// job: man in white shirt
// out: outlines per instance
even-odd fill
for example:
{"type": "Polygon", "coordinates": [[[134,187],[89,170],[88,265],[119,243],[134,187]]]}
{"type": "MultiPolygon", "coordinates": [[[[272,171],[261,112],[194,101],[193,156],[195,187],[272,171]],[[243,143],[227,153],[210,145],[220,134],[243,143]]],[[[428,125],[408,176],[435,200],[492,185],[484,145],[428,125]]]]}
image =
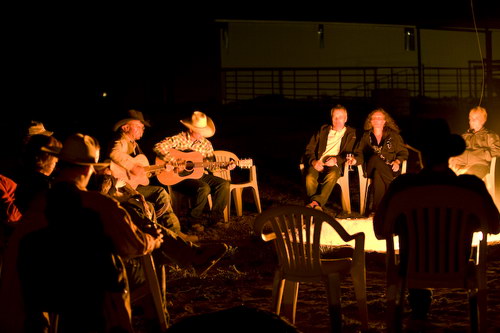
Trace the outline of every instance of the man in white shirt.
{"type": "Polygon", "coordinates": [[[316,134],[312,136],[306,148],[303,160],[305,167],[305,185],[309,203],[306,206],[321,210],[326,203],[337,181],[342,174],[343,166],[346,161],[348,153],[352,153],[356,139],[356,130],[345,125],[347,118],[347,111],[345,107],[341,105],[336,105],[331,111],[332,125],[324,124],[316,134]]]}

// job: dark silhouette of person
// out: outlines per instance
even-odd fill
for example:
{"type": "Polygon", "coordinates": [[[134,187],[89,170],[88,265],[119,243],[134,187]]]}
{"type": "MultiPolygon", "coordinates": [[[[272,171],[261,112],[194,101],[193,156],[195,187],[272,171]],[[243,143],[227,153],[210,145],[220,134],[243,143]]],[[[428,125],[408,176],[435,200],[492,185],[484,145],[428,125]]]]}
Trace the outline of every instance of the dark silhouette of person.
{"type": "Polygon", "coordinates": [[[236,332],[247,333],[261,332],[264,333],[273,333],[277,332],[284,333],[301,333],[296,327],[281,317],[271,312],[245,306],[235,307],[210,313],[197,315],[185,318],[171,326],[167,331],[169,333],[194,332],[209,332],[232,333],[236,332]]]}
{"type": "MultiPolygon", "coordinates": [[[[400,191],[412,187],[431,185],[447,185],[465,188],[478,193],[484,198],[486,213],[490,216],[488,229],[488,233],[495,234],[500,233],[500,216],[498,210],[489,193],[483,181],[474,175],[463,175],[457,176],[448,166],[448,158],[460,155],[465,149],[465,142],[461,136],[456,134],[451,134],[448,124],[444,119],[427,119],[422,121],[421,127],[425,129],[421,136],[417,138],[415,146],[421,151],[424,167],[419,173],[413,174],[409,173],[401,175],[391,183],[374,216],[374,229],[377,239],[385,239],[387,236],[385,232],[385,217],[388,205],[392,198],[397,196],[400,191]]],[[[432,300],[432,291],[428,289],[410,289],[408,299],[412,312],[412,317],[416,319],[426,319],[432,300]]],[[[400,233],[400,253],[403,261],[405,252],[404,232],[400,233]]]]}

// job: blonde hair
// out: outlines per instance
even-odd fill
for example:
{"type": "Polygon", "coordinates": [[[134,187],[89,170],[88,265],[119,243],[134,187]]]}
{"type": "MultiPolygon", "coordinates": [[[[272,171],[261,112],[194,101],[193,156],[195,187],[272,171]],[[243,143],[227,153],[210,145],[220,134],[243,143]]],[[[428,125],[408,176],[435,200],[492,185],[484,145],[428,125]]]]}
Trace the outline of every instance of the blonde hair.
{"type": "Polygon", "coordinates": [[[373,129],[373,127],[371,123],[371,119],[374,113],[379,112],[383,114],[386,122],[384,128],[389,128],[393,130],[398,133],[400,132],[399,128],[396,124],[394,120],[385,110],[381,108],[376,108],[378,109],[373,110],[367,117],[364,124],[364,130],[368,131],[373,129]]]}
{"type": "Polygon", "coordinates": [[[481,115],[484,120],[484,124],[487,120],[487,113],[486,109],[480,106],[476,106],[470,110],[469,115],[473,113],[481,115]]]}

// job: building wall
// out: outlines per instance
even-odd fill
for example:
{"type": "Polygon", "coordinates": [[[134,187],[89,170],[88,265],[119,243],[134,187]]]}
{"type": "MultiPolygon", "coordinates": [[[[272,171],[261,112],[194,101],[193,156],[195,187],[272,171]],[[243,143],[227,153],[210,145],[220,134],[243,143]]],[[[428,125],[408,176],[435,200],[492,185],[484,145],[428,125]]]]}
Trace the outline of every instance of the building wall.
{"type": "MultiPolygon", "coordinates": [[[[238,67],[325,67],[414,66],[418,65],[417,51],[405,51],[405,28],[412,26],[394,25],[330,23],[323,23],[323,43],[321,43],[318,32],[319,22],[279,22],[227,21],[227,39],[221,43],[221,68],[238,67]]],[[[480,57],[476,35],[472,32],[442,31],[421,29],[422,63],[426,66],[451,67],[467,67],[469,60],[479,61],[480,57]]],[[[493,59],[500,59],[500,32],[493,31],[493,59]]],[[[483,59],[486,55],[485,51],[484,34],[479,33],[479,39],[482,45],[483,59]]]]}

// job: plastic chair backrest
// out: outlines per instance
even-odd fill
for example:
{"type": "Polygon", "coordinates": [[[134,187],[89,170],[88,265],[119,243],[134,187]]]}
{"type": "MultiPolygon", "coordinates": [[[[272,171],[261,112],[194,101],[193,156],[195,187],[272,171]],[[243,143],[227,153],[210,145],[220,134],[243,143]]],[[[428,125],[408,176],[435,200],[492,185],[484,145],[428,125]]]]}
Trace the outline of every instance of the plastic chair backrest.
{"type": "MultiPolygon", "coordinates": [[[[397,227],[403,235],[399,236],[400,258],[407,258],[407,268],[406,272],[407,284],[409,288],[462,288],[466,287],[470,265],[469,261],[472,248],[472,239],[474,231],[483,231],[483,239],[480,245],[480,252],[484,252],[487,245],[487,236],[486,232],[488,228],[483,200],[479,194],[470,190],[458,187],[445,185],[430,185],[410,188],[397,193],[391,200],[388,206],[384,229],[388,243],[389,271],[394,260],[393,236],[397,227]]],[[[485,258],[479,258],[480,272],[485,276],[485,258]]]]}
{"type": "Polygon", "coordinates": [[[323,212],[309,208],[300,206],[283,206],[267,210],[257,217],[254,226],[255,233],[262,236],[263,240],[268,241],[274,239],[280,264],[286,275],[290,276],[294,276],[302,280],[306,279],[316,280],[320,278],[322,274],[320,255],[320,237],[323,223],[327,223],[332,226],[343,240],[347,242],[353,239],[345,230],[334,218],[323,212]],[[272,228],[269,230],[265,229],[266,225],[272,228]]]}
{"type": "Polygon", "coordinates": [[[494,201],[495,201],[496,194],[495,188],[496,190],[495,177],[496,162],[497,158],[493,157],[490,163],[490,170],[489,172],[483,179],[488,190],[490,194],[494,201]]]}

